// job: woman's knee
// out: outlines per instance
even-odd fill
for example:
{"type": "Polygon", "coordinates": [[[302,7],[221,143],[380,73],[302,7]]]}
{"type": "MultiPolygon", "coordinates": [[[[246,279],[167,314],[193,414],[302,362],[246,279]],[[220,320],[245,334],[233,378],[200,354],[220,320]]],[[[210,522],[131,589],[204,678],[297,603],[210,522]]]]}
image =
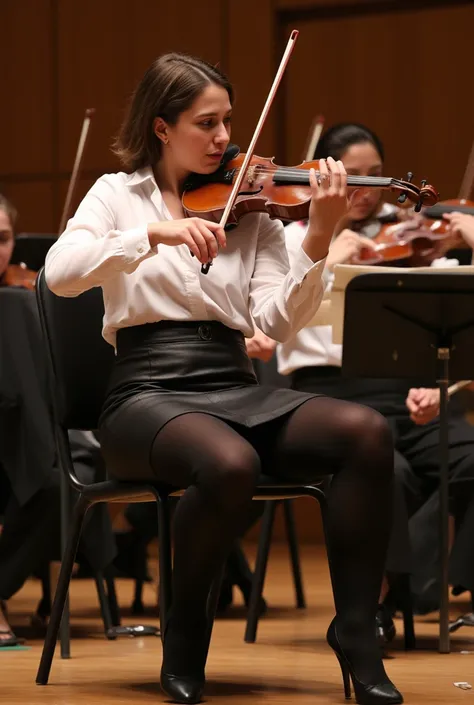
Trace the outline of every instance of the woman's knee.
{"type": "Polygon", "coordinates": [[[201,474],[201,483],[205,483],[209,492],[221,505],[234,505],[244,503],[251,500],[261,471],[260,459],[255,450],[249,444],[229,444],[225,447],[220,447],[201,474]]]}
{"type": "Polygon", "coordinates": [[[350,404],[351,407],[344,416],[345,434],[349,441],[347,446],[362,456],[368,468],[374,467],[377,473],[384,473],[393,475],[394,457],[393,441],[391,431],[388,423],[384,416],[371,408],[356,404],[350,404]]]}

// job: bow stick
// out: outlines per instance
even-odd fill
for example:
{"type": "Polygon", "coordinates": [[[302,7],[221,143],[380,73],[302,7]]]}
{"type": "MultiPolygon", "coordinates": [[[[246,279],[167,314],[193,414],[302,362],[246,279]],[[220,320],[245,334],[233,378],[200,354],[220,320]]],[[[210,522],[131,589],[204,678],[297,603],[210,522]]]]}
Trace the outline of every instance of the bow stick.
{"type": "MultiPolygon", "coordinates": [[[[291,34],[269,93],[249,146],[242,166],[235,180],[232,191],[223,213],[219,224],[223,228],[226,226],[228,218],[233,207],[254,152],[256,144],[275,96],[285,70],[299,33],[298,30],[293,30],[291,34]]],[[[201,266],[201,270],[203,274],[207,274],[212,263],[212,260],[206,264],[201,266]]]]}

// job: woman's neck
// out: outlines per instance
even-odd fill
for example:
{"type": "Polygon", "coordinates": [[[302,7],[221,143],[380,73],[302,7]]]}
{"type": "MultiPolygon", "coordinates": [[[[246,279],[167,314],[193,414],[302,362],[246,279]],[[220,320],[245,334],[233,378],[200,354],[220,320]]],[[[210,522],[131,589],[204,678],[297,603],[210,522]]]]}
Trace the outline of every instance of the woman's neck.
{"type": "Polygon", "coordinates": [[[153,171],[157,185],[161,192],[167,193],[176,198],[181,198],[184,189],[184,185],[189,174],[187,171],[179,170],[165,157],[163,157],[153,166],[153,171]]]}
{"type": "Polygon", "coordinates": [[[185,182],[189,174],[182,171],[178,173],[176,169],[172,167],[166,159],[163,158],[154,166],[153,171],[157,185],[161,193],[164,202],[173,219],[179,219],[184,217],[184,213],[181,200],[185,182]]]}

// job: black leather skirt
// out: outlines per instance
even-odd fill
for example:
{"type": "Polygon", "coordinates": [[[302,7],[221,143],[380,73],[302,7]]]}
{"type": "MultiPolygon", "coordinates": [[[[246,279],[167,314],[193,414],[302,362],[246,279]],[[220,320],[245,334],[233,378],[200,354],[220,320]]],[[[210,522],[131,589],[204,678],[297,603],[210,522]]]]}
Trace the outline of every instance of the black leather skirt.
{"type": "Polygon", "coordinates": [[[119,330],[117,336],[117,355],[100,421],[101,445],[108,464],[126,456],[136,465],[148,464],[150,451],[156,435],[165,424],[178,416],[193,412],[206,413],[237,426],[254,427],[283,416],[317,395],[278,387],[259,385],[247,353],[243,334],[218,322],[181,322],[163,321],[119,330]]]}

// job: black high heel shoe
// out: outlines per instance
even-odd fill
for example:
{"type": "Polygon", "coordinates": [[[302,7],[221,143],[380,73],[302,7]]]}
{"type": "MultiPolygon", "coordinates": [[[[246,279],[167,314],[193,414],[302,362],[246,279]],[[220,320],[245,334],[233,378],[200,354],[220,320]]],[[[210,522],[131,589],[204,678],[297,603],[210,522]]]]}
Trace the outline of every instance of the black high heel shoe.
{"type": "Polygon", "coordinates": [[[350,663],[345,655],[339,642],[336,630],[336,618],[334,618],[329,627],[327,634],[327,641],[335,653],[340,665],[343,679],[344,689],[346,699],[351,699],[351,679],[355,695],[356,702],[360,705],[398,705],[404,702],[401,694],[388,678],[380,683],[374,684],[365,684],[358,680],[350,663]]]}
{"type": "Polygon", "coordinates": [[[192,704],[201,702],[205,683],[204,679],[198,680],[190,677],[176,676],[166,673],[162,669],[161,673],[160,684],[162,689],[166,695],[170,697],[172,701],[179,703],[185,703],[192,704]]]}
{"type": "MultiPolygon", "coordinates": [[[[207,648],[205,648],[206,638],[205,634],[196,634],[195,644],[186,644],[187,648],[193,652],[195,658],[199,659],[199,653],[202,657],[202,668],[196,664],[192,674],[188,675],[176,675],[172,666],[166,664],[167,660],[174,660],[166,654],[166,643],[169,638],[172,627],[170,628],[171,619],[168,619],[165,630],[163,641],[163,660],[160,678],[160,684],[163,691],[175,702],[189,705],[201,702],[205,684],[205,663],[207,656],[207,648]]],[[[182,654],[184,648],[180,648],[180,636],[174,645],[174,652],[182,654]]]]}

